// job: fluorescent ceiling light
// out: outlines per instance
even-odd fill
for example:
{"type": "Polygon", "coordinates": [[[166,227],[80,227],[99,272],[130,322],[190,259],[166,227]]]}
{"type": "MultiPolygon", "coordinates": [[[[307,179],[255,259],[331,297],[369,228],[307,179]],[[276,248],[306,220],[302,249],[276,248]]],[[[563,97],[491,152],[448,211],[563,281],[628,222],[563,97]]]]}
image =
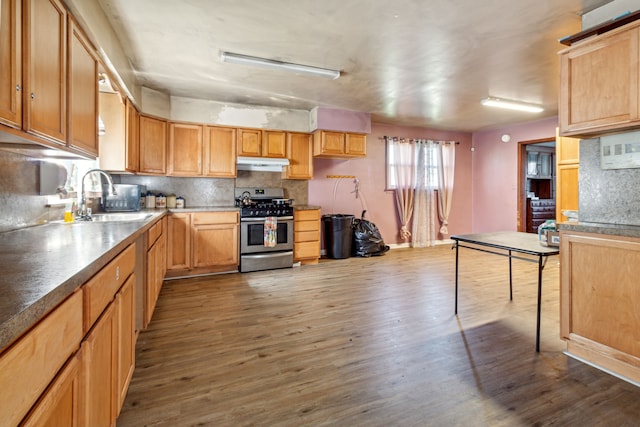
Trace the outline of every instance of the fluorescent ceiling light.
{"type": "Polygon", "coordinates": [[[544,111],[544,110],[541,106],[532,104],[528,104],[516,101],[506,100],[501,99],[492,97],[488,97],[480,101],[483,105],[508,109],[528,112],[537,113],[544,111]]]}
{"type": "Polygon", "coordinates": [[[221,58],[223,62],[245,65],[255,66],[279,70],[284,70],[296,73],[304,74],[332,79],[337,79],[340,75],[340,71],[304,65],[262,58],[227,52],[222,51],[221,54],[221,58]]]}

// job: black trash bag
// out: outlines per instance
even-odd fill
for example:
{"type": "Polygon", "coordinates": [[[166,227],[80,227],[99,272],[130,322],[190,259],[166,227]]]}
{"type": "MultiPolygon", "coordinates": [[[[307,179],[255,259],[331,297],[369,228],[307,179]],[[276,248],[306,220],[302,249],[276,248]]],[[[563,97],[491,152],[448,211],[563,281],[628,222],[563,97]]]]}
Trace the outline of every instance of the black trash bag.
{"type": "Polygon", "coordinates": [[[381,235],[376,225],[369,221],[364,219],[366,211],[364,209],[360,219],[354,219],[352,225],[353,232],[352,235],[352,256],[368,257],[371,256],[381,256],[389,250],[389,246],[385,245],[381,235]]]}

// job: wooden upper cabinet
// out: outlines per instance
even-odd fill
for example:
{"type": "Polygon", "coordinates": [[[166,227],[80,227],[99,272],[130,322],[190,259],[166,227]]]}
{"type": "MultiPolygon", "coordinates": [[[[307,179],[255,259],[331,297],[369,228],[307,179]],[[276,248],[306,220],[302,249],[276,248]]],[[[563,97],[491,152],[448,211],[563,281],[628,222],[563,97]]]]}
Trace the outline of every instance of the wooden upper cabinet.
{"type": "Polygon", "coordinates": [[[640,22],[634,22],[589,40],[585,41],[560,52],[560,75],[559,120],[561,135],[595,135],[640,126],[639,105],[640,94],[639,81],[640,76],[639,61],[639,31],[640,22]]]}
{"type": "Polygon", "coordinates": [[[236,168],[237,136],[237,132],[235,128],[206,126],[204,138],[204,175],[209,177],[232,178],[236,177],[237,173],[236,168]]]}
{"type": "Polygon", "coordinates": [[[562,214],[562,210],[579,210],[579,139],[568,137],[562,137],[558,135],[556,138],[556,145],[555,149],[556,157],[556,222],[563,222],[568,219],[562,214]]]}
{"type": "Polygon", "coordinates": [[[237,129],[237,142],[238,156],[260,157],[262,154],[261,144],[262,140],[262,131],[259,129],[237,129]]]}
{"type": "Polygon", "coordinates": [[[139,166],[139,172],[153,174],[166,174],[167,144],[167,122],[164,120],[143,115],[140,115],[139,122],[140,165],[139,166]]]}
{"type": "Polygon", "coordinates": [[[67,97],[69,115],[68,120],[68,146],[79,150],[94,157],[98,157],[98,130],[97,126],[98,108],[98,61],[93,47],[77,24],[69,16],[68,33],[68,71],[67,75],[68,99],[67,97]]]}
{"type": "Polygon", "coordinates": [[[125,170],[132,172],[138,171],[139,167],[139,113],[133,103],[127,98],[125,105],[125,170]]]}
{"type": "Polygon", "coordinates": [[[313,154],[316,157],[325,157],[329,158],[334,157],[362,157],[366,156],[366,135],[350,133],[320,130],[313,132],[313,145],[314,143],[313,154]]]}
{"type": "Polygon", "coordinates": [[[59,144],[66,145],[67,127],[66,107],[67,55],[67,12],[60,0],[28,0],[23,2],[24,28],[23,34],[25,38],[24,46],[24,102],[25,106],[23,127],[25,131],[59,144]]]}
{"type": "Polygon", "coordinates": [[[0,4],[0,64],[3,64],[0,68],[0,123],[19,129],[22,125],[22,79],[21,22],[21,2],[17,0],[3,0],[0,4]]]}
{"type": "Polygon", "coordinates": [[[287,151],[290,164],[283,170],[282,177],[285,179],[313,179],[313,143],[311,134],[301,133],[287,133],[287,151]]]}
{"type": "Polygon", "coordinates": [[[202,163],[203,155],[203,127],[199,125],[173,122],[169,124],[168,165],[168,174],[175,176],[197,176],[202,175],[203,167],[202,163]]]}
{"type": "Polygon", "coordinates": [[[282,131],[274,131],[264,130],[262,136],[262,149],[261,153],[262,157],[281,158],[286,158],[287,154],[286,149],[287,145],[286,140],[286,132],[282,131]]]}
{"type": "Polygon", "coordinates": [[[346,154],[353,156],[366,156],[366,135],[362,134],[357,134],[347,133],[346,136],[345,146],[345,150],[346,154]]]}

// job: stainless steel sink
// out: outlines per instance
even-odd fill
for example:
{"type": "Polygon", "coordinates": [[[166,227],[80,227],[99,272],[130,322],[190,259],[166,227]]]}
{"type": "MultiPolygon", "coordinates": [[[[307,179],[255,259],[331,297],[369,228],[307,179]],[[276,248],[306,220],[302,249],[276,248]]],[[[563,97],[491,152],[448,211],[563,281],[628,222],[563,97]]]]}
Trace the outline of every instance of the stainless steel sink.
{"type": "Polygon", "coordinates": [[[91,222],[121,222],[125,221],[132,222],[139,222],[146,221],[152,214],[147,213],[133,212],[123,212],[121,213],[115,213],[95,214],[91,216],[91,222]]]}

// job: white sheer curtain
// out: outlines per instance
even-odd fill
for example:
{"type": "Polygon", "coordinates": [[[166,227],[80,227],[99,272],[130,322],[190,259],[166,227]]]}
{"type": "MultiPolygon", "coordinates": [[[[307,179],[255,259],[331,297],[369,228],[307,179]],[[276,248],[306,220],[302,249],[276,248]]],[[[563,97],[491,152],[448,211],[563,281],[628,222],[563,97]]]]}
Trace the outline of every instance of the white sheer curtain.
{"type": "Polygon", "coordinates": [[[386,143],[391,144],[390,149],[390,153],[393,157],[394,170],[392,172],[395,178],[395,193],[398,212],[401,224],[400,235],[403,240],[409,240],[411,234],[407,227],[412,217],[414,202],[414,177],[415,173],[414,166],[415,153],[413,144],[407,142],[389,139],[386,143]]]}
{"type": "Polygon", "coordinates": [[[439,177],[438,182],[438,214],[441,225],[440,229],[440,233],[444,235],[448,234],[449,216],[451,209],[454,183],[455,161],[455,143],[451,142],[443,143],[438,144],[438,150],[439,164],[438,173],[439,177]]]}
{"type": "Polygon", "coordinates": [[[412,247],[426,247],[434,245],[437,233],[436,222],[436,207],[437,201],[434,190],[438,187],[438,171],[439,169],[437,152],[438,148],[438,144],[430,140],[418,140],[415,145],[416,156],[415,160],[416,174],[416,180],[414,202],[414,211],[412,232],[413,236],[411,244],[412,247]]]}

